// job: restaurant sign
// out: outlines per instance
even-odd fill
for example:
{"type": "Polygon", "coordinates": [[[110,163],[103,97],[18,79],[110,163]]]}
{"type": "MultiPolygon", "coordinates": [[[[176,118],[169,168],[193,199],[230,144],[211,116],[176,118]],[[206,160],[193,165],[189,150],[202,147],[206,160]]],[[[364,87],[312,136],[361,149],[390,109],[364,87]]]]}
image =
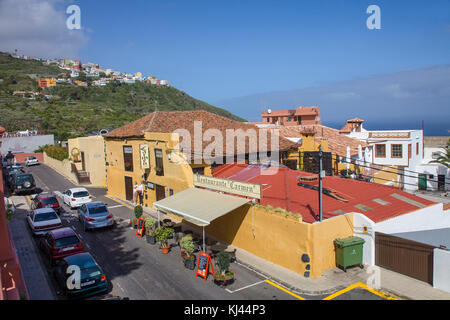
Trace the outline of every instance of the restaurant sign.
{"type": "Polygon", "coordinates": [[[140,152],[141,168],[144,169],[149,169],[150,167],[149,154],[149,150],[148,145],[144,144],[142,145],[140,145],[140,152]]]}
{"type": "Polygon", "coordinates": [[[227,193],[239,195],[259,199],[261,199],[261,185],[257,184],[250,183],[232,180],[201,175],[195,173],[194,178],[194,186],[198,187],[202,187],[227,193]]]}

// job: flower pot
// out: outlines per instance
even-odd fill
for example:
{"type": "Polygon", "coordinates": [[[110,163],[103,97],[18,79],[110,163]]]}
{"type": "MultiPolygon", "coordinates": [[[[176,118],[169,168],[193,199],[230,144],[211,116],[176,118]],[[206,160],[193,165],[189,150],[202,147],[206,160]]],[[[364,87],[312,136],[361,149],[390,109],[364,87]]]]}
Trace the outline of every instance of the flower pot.
{"type": "Polygon", "coordinates": [[[153,245],[156,243],[155,236],[146,235],[146,239],[147,243],[149,243],[153,245]]]}
{"type": "Polygon", "coordinates": [[[231,278],[222,280],[214,279],[214,283],[219,286],[222,287],[224,287],[233,283],[234,283],[234,277],[231,278]]]}
{"type": "Polygon", "coordinates": [[[168,254],[169,253],[170,247],[160,247],[163,254],[168,254]]]}
{"type": "Polygon", "coordinates": [[[192,270],[194,270],[196,265],[196,259],[195,255],[192,255],[191,258],[187,259],[184,259],[184,264],[185,268],[192,270]]]}

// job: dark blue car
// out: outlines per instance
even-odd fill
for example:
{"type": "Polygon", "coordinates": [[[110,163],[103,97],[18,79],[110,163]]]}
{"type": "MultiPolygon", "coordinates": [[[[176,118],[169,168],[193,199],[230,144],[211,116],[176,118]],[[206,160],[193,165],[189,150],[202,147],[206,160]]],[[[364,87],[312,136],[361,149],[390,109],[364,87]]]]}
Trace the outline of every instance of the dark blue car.
{"type": "Polygon", "coordinates": [[[66,257],[58,261],[54,271],[54,275],[60,287],[61,287],[68,298],[84,298],[103,293],[106,293],[108,289],[108,285],[105,274],[90,253],[85,252],[66,257]],[[80,274],[79,272],[80,277],[77,280],[77,274],[68,269],[71,265],[73,270],[79,268],[80,274]]]}

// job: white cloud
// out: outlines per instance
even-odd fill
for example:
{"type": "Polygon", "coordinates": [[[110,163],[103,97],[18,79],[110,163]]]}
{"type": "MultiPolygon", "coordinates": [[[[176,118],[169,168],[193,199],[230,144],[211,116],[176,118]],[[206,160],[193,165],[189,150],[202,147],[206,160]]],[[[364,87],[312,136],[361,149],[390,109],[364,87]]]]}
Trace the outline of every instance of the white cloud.
{"type": "Polygon", "coordinates": [[[61,57],[77,57],[78,51],[87,41],[87,37],[83,28],[83,23],[81,30],[69,30],[66,25],[66,21],[68,16],[65,12],[66,6],[60,4],[67,4],[69,1],[53,0],[0,0],[0,51],[12,52],[16,49],[22,54],[46,58],[61,57]]]}

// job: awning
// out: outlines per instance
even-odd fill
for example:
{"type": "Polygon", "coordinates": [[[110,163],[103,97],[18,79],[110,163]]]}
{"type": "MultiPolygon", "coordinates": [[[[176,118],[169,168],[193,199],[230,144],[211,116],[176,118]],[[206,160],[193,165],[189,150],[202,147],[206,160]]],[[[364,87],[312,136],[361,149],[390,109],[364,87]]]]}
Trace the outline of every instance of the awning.
{"type": "Polygon", "coordinates": [[[158,201],[153,204],[155,208],[165,212],[173,214],[187,221],[199,226],[207,226],[214,220],[230,212],[251,201],[250,199],[234,196],[226,195],[211,191],[194,187],[183,191],[164,199],[158,201]]]}

